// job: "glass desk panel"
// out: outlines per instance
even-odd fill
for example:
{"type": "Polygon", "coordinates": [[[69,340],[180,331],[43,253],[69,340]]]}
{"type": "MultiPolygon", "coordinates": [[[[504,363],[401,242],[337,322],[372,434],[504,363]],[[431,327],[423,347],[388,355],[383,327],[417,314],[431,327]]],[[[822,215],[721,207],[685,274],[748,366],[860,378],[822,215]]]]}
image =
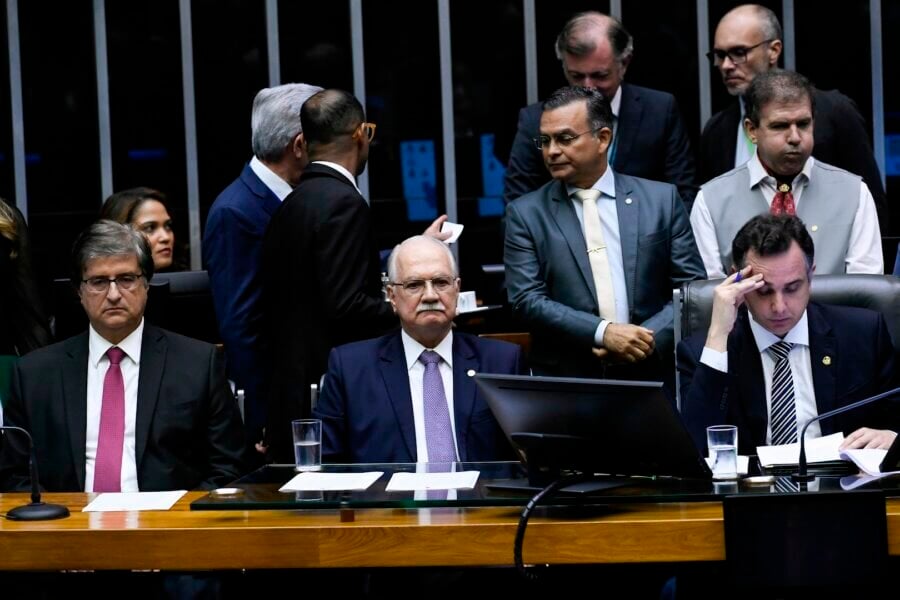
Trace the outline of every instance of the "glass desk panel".
{"type": "MultiPolygon", "coordinates": [[[[519,462],[487,462],[483,463],[456,463],[455,471],[475,470],[480,472],[475,488],[452,491],[443,499],[427,498],[424,491],[389,492],[385,489],[393,473],[424,471],[426,465],[406,464],[325,464],[323,472],[359,472],[382,471],[383,475],[365,491],[279,492],[279,488],[297,474],[293,465],[266,465],[230,485],[242,490],[238,496],[207,495],[191,503],[192,510],[387,508],[404,509],[441,507],[524,506],[536,491],[506,489],[501,487],[519,479],[524,484],[525,469],[519,462]]],[[[715,501],[729,495],[756,495],[798,493],[833,493],[842,491],[841,476],[821,476],[807,484],[795,484],[787,477],[775,477],[771,483],[753,485],[741,480],[732,482],[658,477],[618,478],[619,487],[589,492],[565,492],[544,503],[556,505],[587,505],[653,502],[715,501]]],[[[900,478],[894,477],[878,480],[857,488],[861,490],[880,490],[887,496],[900,495],[900,478]]]]}

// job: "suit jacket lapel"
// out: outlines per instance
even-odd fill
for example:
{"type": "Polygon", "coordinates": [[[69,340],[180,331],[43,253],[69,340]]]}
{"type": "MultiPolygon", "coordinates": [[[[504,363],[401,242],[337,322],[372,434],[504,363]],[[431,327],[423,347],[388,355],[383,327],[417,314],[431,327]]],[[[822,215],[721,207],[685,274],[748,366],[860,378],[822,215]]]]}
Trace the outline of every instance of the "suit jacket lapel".
{"type": "Polygon", "coordinates": [[[639,94],[628,83],[622,83],[622,92],[619,113],[617,120],[615,134],[614,170],[619,171],[625,169],[631,160],[629,156],[636,132],[639,132],[643,109],[639,94]]]}
{"type": "Polygon", "coordinates": [[[79,489],[84,490],[85,485],[86,439],[87,374],[89,350],[88,334],[84,333],[67,342],[66,358],[61,367],[61,381],[65,416],[71,447],[71,455],[79,489]]]}
{"type": "Polygon", "coordinates": [[[568,245],[581,274],[595,306],[599,308],[597,304],[597,293],[586,249],[586,244],[582,228],[570,200],[566,194],[565,185],[560,182],[554,182],[549,189],[550,205],[550,212],[568,245]]]}
{"type": "Polygon", "coordinates": [[[474,411],[476,388],[473,377],[469,376],[469,371],[479,372],[480,364],[477,354],[469,342],[460,335],[453,335],[453,397],[456,438],[460,461],[469,462],[467,442],[469,430],[469,423],[474,411]]]}
{"type": "MultiPolygon", "coordinates": [[[[835,408],[835,374],[839,364],[837,360],[838,347],[830,325],[815,305],[811,304],[807,306],[809,337],[810,346],[809,351],[817,412],[821,414],[835,408]],[[824,358],[829,356],[830,360],[823,362],[824,358]]],[[[832,434],[835,421],[831,418],[820,421],[823,435],[832,434]]]]}
{"type": "Polygon", "coordinates": [[[138,387],[135,432],[135,458],[139,481],[140,477],[142,460],[148,441],[151,425],[159,397],[161,382],[164,374],[167,351],[166,337],[163,331],[150,325],[145,322],[141,350],[138,387]]]}
{"type": "Polygon", "coordinates": [[[768,427],[768,412],[766,398],[764,375],[760,353],[751,330],[746,310],[742,310],[735,327],[736,333],[734,343],[729,343],[729,361],[733,366],[728,370],[737,373],[734,385],[732,402],[736,402],[746,411],[745,416],[750,428],[749,434],[753,446],[764,444],[768,427]]]}
{"type": "Polygon", "coordinates": [[[724,119],[726,130],[728,134],[721,137],[723,145],[720,149],[721,155],[724,159],[723,169],[723,173],[731,170],[735,166],[738,126],[742,123],[741,114],[740,101],[739,99],[727,108],[726,119],[724,119]]]}
{"type": "Polygon", "coordinates": [[[638,249],[638,234],[640,227],[640,205],[641,199],[631,196],[632,190],[630,178],[626,176],[615,173],[616,203],[620,242],[622,254],[624,276],[627,290],[629,309],[629,317],[632,314],[636,292],[637,281],[636,269],[638,249]]]}
{"type": "Polygon", "coordinates": [[[397,420],[397,424],[408,453],[415,461],[417,457],[415,431],[415,427],[409,383],[409,376],[401,337],[399,332],[389,337],[378,353],[382,366],[381,373],[385,386],[385,390],[397,420]]]}
{"type": "Polygon", "coordinates": [[[281,203],[278,198],[253,171],[247,163],[244,168],[240,176],[241,179],[244,183],[254,194],[260,198],[260,205],[267,214],[273,215],[281,203]]]}

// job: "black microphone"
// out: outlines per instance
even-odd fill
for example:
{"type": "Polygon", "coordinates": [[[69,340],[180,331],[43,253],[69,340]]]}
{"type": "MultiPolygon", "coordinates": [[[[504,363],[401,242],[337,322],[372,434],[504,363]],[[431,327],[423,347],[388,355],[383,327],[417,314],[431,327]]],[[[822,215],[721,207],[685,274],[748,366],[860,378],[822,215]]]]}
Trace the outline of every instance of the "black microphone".
{"type": "Polygon", "coordinates": [[[64,506],[42,502],[40,493],[37,463],[32,436],[23,428],[15,426],[0,426],[0,431],[15,431],[23,433],[29,440],[29,462],[31,486],[31,503],[14,508],[7,512],[6,517],[11,520],[28,521],[47,520],[63,518],[70,516],[69,510],[64,506]]]}
{"type": "Polygon", "coordinates": [[[798,471],[790,476],[794,482],[808,482],[816,477],[807,473],[807,462],[805,448],[805,433],[810,424],[816,421],[834,416],[869,404],[900,393],[900,387],[882,393],[847,405],[827,412],[810,419],[803,427],[800,437],[800,448],[798,466],[798,471]]]}

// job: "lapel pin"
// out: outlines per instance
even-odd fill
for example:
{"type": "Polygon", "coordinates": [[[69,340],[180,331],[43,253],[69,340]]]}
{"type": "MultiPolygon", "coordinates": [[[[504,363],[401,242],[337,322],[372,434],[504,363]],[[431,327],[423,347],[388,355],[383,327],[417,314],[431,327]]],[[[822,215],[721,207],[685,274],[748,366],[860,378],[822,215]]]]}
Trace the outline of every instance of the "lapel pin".
{"type": "Polygon", "coordinates": [[[633,201],[632,198],[626,198],[625,200],[625,204],[629,205],[632,204],[633,201]]]}
{"type": "Polygon", "coordinates": [[[832,361],[831,357],[827,355],[823,357],[822,361],[823,365],[828,366],[830,366],[832,361]]]}
{"type": "Polygon", "coordinates": [[[467,372],[467,376],[472,377],[474,377],[476,373],[476,371],[472,369],[469,369],[467,372]]]}
{"type": "Polygon", "coordinates": [[[812,232],[814,232],[818,231],[818,225],[812,225],[810,229],[811,229],[812,232]]]}

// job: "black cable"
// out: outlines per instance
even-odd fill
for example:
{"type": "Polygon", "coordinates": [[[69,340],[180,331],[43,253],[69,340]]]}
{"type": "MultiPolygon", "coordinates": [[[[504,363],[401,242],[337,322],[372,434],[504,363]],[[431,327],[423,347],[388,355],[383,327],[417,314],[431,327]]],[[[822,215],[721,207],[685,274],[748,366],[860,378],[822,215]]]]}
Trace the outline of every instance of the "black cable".
{"type": "Polygon", "coordinates": [[[521,514],[517,528],[514,546],[514,560],[517,571],[525,578],[533,581],[538,579],[538,575],[531,569],[526,568],[522,559],[522,548],[527,524],[531,514],[541,501],[563,488],[570,485],[593,479],[593,475],[579,473],[559,478],[533,496],[525,506],[521,514]]]}

